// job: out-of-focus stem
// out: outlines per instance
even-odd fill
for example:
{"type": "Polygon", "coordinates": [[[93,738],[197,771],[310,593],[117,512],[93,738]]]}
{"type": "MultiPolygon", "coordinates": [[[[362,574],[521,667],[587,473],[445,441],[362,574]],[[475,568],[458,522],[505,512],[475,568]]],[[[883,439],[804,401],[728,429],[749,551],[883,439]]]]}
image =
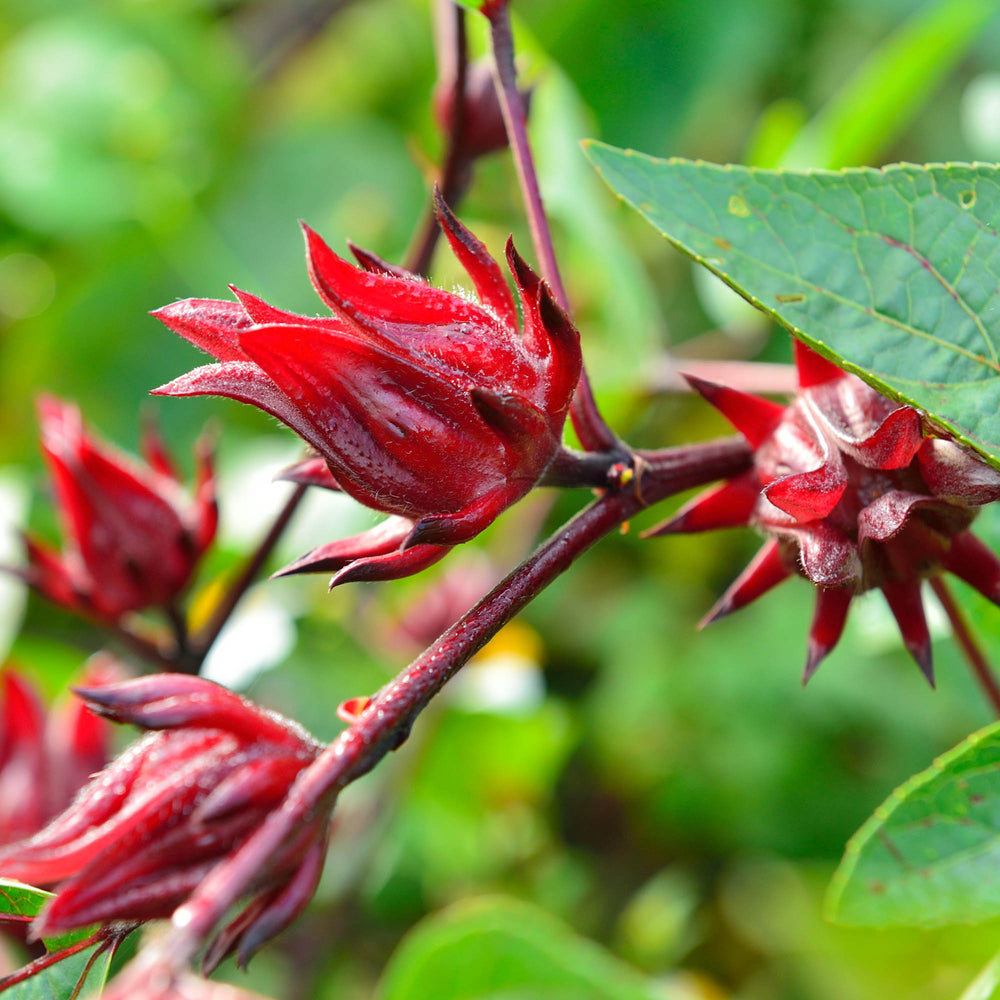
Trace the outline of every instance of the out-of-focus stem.
{"type": "Polygon", "coordinates": [[[303,485],[297,485],[280,511],[256,549],[250,557],[203,629],[190,640],[192,655],[197,661],[198,668],[241,599],[257,577],[270,556],[303,498],[308,487],[303,485]]]}
{"type": "Polygon", "coordinates": [[[159,644],[121,624],[114,624],[109,627],[112,634],[137,657],[154,667],[168,671],[178,671],[177,657],[161,648],[159,644]]]}
{"type": "Polygon", "coordinates": [[[214,869],[188,901],[174,913],[171,937],[164,943],[170,963],[177,969],[188,963],[222,917],[266,868],[270,857],[313,811],[329,805],[343,787],[369,771],[390,751],[403,744],[416,717],[447,681],[530,601],[590,547],[648,505],[680,491],[744,469],[749,459],[747,447],[741,442],[731,441],[689,446],[652,453],[639,491],[627,488],[606,492],[561,528],[375,697],[353,725],[343,732],[293,784],[283,804],[232,857],[214,869]]]}
{"type": "Polygon", "coordinates": [[[299,484],[294,490],[263,538],[225,594],[206,626],[194,637],[188,632],[182,609],[173,604],[163,609],[170,623],[174,641],[169,649],[121,624],[110,625],[113,634],[136,656],[155,667],[166,671],[194,674],[199,673],[204,660],[219,634],[247,590],[257,577],[275,547],[308,488],[299,484]]]}
{"type": "MultiPolygon", "coordinates": [[[[559,271],[547,217],[545,213],[529,141],[523,100],[517,86],[512,33],[506,0],[487,0],[482,9],[490,23],[497,91],[512,153],[523,196],[533,242],[541,271],[561,307],[569,313],[569,302],[559,271]]],[[[587,451],[610,451],[621,447],[620,442],[599,413],[586,370],[582,370],[570,415],[578,437],[587,451]]]]}
{"type": "Polygon", "coordinates": [[[1000,718],[1000,687],[984,655],[970,629],[964,615],[952,595],[950,589],[938,574],[930,579],[930,584],[951,623],[954,636],[968,663],[977,682],[995,714],[1000,718]]]}
{"type": "MultiPolygon", "coordinates": [[[[464,141],[466,110],[466,86],[468,63],[465,10],[452,0],[438,0],[435,10],[439,28],[437,37],[439,86],[453,85],[453,96],[445,156],[437,186],[446,204],[453,208],[467,187],[471,168],[464,151],[464,141]]],[[[440,228],[432,201],[425,213],[419,235],[407,257],[405,265],[408,270],[426,277],[440,234],[440,228]]]]}

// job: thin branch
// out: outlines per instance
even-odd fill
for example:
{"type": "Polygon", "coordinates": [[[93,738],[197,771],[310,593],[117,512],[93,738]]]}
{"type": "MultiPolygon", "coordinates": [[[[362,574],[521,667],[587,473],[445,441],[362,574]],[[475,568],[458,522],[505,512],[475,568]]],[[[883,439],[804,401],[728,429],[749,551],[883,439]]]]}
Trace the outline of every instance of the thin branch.
{"type": "Polygon", "coordinates": [[[930,585],[951,623],[954,636],[966,659],[977,682],[995,714],[1000,718],[1000,687],[990,668],[985,656],[977,643],[960,608],[954,599],[949,588],[940,575],[930,578],[930,585]]]}
{"type": "MultiPolygon", "coordinates": [[[[497,92],[524,201],[535,250],[541,271],[561,307],[569,313],[569,301],[559,271],[548,221],[543,204],[528,136],[524,102],[517,86],[513,41],[506,0],[488,0],[483,6],[483,12],[490,21],[497,92]]],[[[589,451],[611,451],[623,447],[599,413],[585,368],[581,374],[571,410],[573,426],[585,449],[589,451]]]]}
{"type": "MultiPolygon", "coordinates": [[[[437,185],[445,202],[453,208],[461,198],[471,178],[471,165],[465,152],[466,104],[468,65],[468,52],[465,9],[451,0],[438,0],[435,10],[438,27],[436,42],[438,54],[438,87],[452,87],[452,101],[445,155],[437,185]]],[[[440,234],[440,229],[432,198],[424,217],[419,236],[408,253],[405,266],[412,272],[426,277],[440,234]]]]}
{"type": "Polygon", "coordinates": [[[307,486],[297,485],[255,551],[249,558],[240,574],[215,610],[207,625],[191,640],[192,654],[197,660],[198,667],[192,672],[196,673],[208,652],[241,599],[257,577],[270,556],[307,491],[307,486]]]}
{"type": "Polygon", "coordinates": [[[157,668],[168,671],[177,671],[177,657],[161,647],[157,642],[133,631],[126,626],[116,622],[105,626],[117,640],[140,659],[157,668]]]}
{"type": "Polygon", "coordinates": [[[99,929],[91,935],[54,952],[47,952],[24,966],[7,975],[0,978],[0,993],[26,980],[65,959],[73,956],[99,942],[104,942],[102,949],[107,947],[107,934],[103,929],[99,929]]]}
{"type": "Polygon", "coordinates": [[[234,855],[214,869],[173,917],[173,931],[165,943],[166,955],[177,969],[188,963],[229,908],[248,890],[278,848],[315,810],[329,807],[341,789],[373,768],[387,753],[403,744],[418,714],[454,674],[543,589],[570,566],[585,551],[649,504],[688,488],[743,470],[748,460],[748,447],[740,439],[672,449],[670,462],[666,451],[655,453],[656,466],[647,468],[641,491],[629,489],[607,492],[565,525],[377,695],[355,723],[343,732],[296,780],[283,803],[234,855]]]}

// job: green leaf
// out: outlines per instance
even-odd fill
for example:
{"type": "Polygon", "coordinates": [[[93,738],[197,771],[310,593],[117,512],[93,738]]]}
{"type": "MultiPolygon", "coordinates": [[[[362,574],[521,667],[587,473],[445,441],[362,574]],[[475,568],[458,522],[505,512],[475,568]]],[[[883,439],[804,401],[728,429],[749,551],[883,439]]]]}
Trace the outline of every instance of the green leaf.
{"type": "Polygon", "coordinates": [[[14,880],[0,879],[0,913],[15,917],[32,918],[38,914],[45,902],[54,895],[51,893],[14,880]]]}
{"type": "Polygon", "coordinates": [[[505,898],[485,898],[459,903],[420,923],[403,941],[386,968],[377,995],[380,1000],[424,1000],[432,983],[434,1000],[472,1000],[476,998],[515,1000],[651,1000],[661,994],[643,977],[592,942],[582,938],[540,908],[505,898]]]}
{"type": "Polygon", "coordinates": [[[843,860],[832,881],[828,905],[829,915],[840,923],[869,926],[904,925],[935,926],[983,920],[1000,915],[1000,740],[1000,723],[973,735],[895,791],[849,843],[843,860]]]}
{"type": "Polygon", "coordinates": [[[801,173],[715,165],[677,159],[663,160],[589,141],[585,151],[613,191],[647,218],[674,246],[714,272],[746,298],[816,350],[894,398],[922,409],[945,428],[1000,467],[1000,239],[993,227],[1000,211],[1000,167],[985,165],[910,165],[801,173]]]}
{"type": "Polygon", "coordinates": [[[827,105],[804,127],[781,159],[786,167],[840,167],[868,163],[898,136],[978,35],[987,21],[998,13],[994,0],[941,0],[918,11],[869,56],[860,68],[848,79],[827,105]]]}
{"type": "MultiPolygon", "coordinates": [[[[91,947],[58,962],[26,980],[3,991],[5,1000],[68,1000],[77,995],[83,996],[86,990],[95,996],[105,983],[112,956],[111,949],[95,958],[91,947]],[[86,972],[86,976],[78,995],[74,991],[86,972]],[[87,969],[90,960],[94,965],[87,969]]],[[[0,914],[30,918],[35,917],[47,901],[53,897],[52,893],[10,879],[0,879],[0,914]]],[[[48,951],[54,952],[67,947],[90,936],[95,928],[90,927],[43,941],[48,951]]]]}
{"type": "Polygon", "coordinates": [[[98,997],[106,982],[111,961],[113,956],[110,949],[95,957],[92,949],[86,949],[59,962],[31,977],[3,991],[4,1000],[74,1000],[85,997],[89,1000],[98,997]],[[94,963],[88,968],[89,961],[94,963]]]}

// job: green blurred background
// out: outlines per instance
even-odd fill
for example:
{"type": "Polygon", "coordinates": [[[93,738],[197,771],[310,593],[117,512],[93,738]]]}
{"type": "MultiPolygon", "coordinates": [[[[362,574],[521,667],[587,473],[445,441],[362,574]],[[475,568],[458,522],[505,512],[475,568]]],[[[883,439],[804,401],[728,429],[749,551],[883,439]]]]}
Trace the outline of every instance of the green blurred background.
{"type": "MultiPolygon", "coordinates": [[[[637,532],[668,512],[661,509],[604,543],[531,606],[422,718],[407,746],[343,797],[325,879],[311,912],[233,980],[284,1000],[633,997],[717,1000],[954,1000],[1000,944],[1000,924],[938,932],[848,931],[823,923],[822,892],[849,836],[896,785],[990,718],[940,622],[935,622],[938,691],[929,690],[904,652],[880,596],[859,601],[842,643],[804,693],[798,684],[813,596],[800,580],[701,635],[694,625],[757,547],[749,532],[641,541],[637,532]]],[[[0,509],[6,522],[53,528],[34,438],[33,397],[42,388],[79,401],[93,427],[132,450],[149,390],[202,361],[146,313],[179,297],[224,297],[231,282],[290,310],[316,313],[295,220],[304,218],[339,250],[347,239],[399,260],[423,211],[441,144],[430,109],[434,62],[429,4],[417,1],[6,0],[0,4],[0,509]]],[[[822,166],[1000,158],[1000,23],[992,2],[885,0],[524,0],[515,4],[520,68],[535,88],[531,125],[547,204],[594,382],[613,424],[634,444],[654,447],[726,432],[704,404],[670,390],[684,356],[787,361],[788,338],[685,262],[593,179],[576,145],[586,135],[652,153],[767,165],[822,166]]],[[[537,493],[426,576],[381,587],[357,586],[328,595],[321,577],[258,586],[212,660],[212,674],[299,719],[324,739],[338,732],[337,702],[376,690],[419,650],[419,623],[454,618],[586,497],[537,493]]],[[[152,405],[177,453],[185,454],[206,420],[215,422],[223,481],[223,535],[191,598],[196,616],[286,495],[269,477],[297,453],[292,435],[255,411],[221,400],[165,400],[152,405]]],[[[102,639],[87,627],[8,588],[0,597],[0,648],[55,694],[102,639]]],[[[497,252],[511,230],[525,254],[531,248],[509,159],[501,154],[482,163],[460,214],[497,252]]],[[[286,558],[376,520],[341,497],[313,497],[279,555],[286,558]]],[[[985,642],[1000,663],[1000,613],[962,592],[985,642]]],[[[449,287],[462,279],[456,264],[439,253],[434,278],[449,287]]],[[[979,534],[1000,546],[1000,518],[987,511],[979,534]]],[[[482,27],[472,18],[473,43],[483,52],[482,27]]]]}

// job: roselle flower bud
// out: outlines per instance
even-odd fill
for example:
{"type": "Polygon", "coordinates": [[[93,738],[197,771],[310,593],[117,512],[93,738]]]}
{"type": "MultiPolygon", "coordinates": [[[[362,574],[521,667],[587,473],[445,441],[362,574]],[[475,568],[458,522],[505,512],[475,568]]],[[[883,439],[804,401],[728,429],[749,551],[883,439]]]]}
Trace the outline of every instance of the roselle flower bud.
{"type": "Polygon", "coordinates": [[[796,342],[800,391],[788,407],[691,377],[688,381],[740,431],[755,450],[754,469],[699,496],[650,534],[697,531],[740,525],[753,525],[769,539],[705,619],[705,625],[750,602],[797,571],[817,586],[817,604],[810,632],[804,679],[808,679],[840,639],[853,597],[872,588],[881,589],[899,626],[905,645],[933,684],[930,638],[920,596],[921,580],[947,569],[1000,605],[1000,560],[967,530],[980,505],[1000,499],[1000,473],[949,438],[935,435],[917,410],[894,402],[796,342]]]}
{"type": "MultiPolygon", "coordinates": [[[[110,734],[108,725],[75,699],[47,713],[32,684],[9,665],[0,672],[0,844],[6,844],[35,833],[52,817],[64,809],[93,773],[103,767],[107,759],[110,734]]],[[[94,664],[86,672],[84,681],[95,682],[111,673],[108,666],[94,664]]]]}
{"type": "Polygon", "coordinates": [[[33,587],[49,599],[78,612],[111,621],[127,612],[171,603],[188,582],[199,559],[213,539],[218,522],[211,459],[202,449],[193,501],[185,495],[177,475],[156,433],[148,428],[143,444],[147,465],[139,463],[84,431],[79,408],[44,395],[38,402],[42,454],[50,470],[65,541],[61,554],[32,538],[26,538],[29,565],[22,575],[33,587]]]}
{"type": "MultiPolygon", "coordinates": [[[[38,885],[56,885],[57,893],[33,922],[34,937],[50,936],[94,923],[137,922],[170,916],[218,863],[233,854],[281,803],[295,777],[315,759],[323,747],[296,724],[202,678],[178,674],[159,674],[121,683],[77,690],[92,710],[109,719],[153,730],[96,776],[79,794],[71,806],[34,837],[0,850],[0,875],[38,885]]],[[[234,949],[242,962],[287,925],[308,903],[319,879],[327,846],[329,814],[321,810],[275,853],[252,887],[253,899],[211,945],[205,962],[212,967],[234,949]]]]}
{"type": "MultiPolygon", "coordinates": [[[[460,147],[463,158],[467,161],[507,148],[508,138],[492,71],[492,60],[482,59],[469,64],[466,71],[464,109],[460,147]]],[[[456,81],[453,76],[435,88],[433,104],[436,119],[442,131],[447,134],[451,132],[456,98],[456,81]]],[[[531,89],[519,91],[527,114],[531,101],[531,89]]]]}
{"type": "Polygon", "coordinates": [[[519,293],[524,321],[521,335],[514,301],[499,267],[483,246],[437,199],[439,217],[453,250],[473,281],[480,303],[433,287],[418,277],[400,277],[372,255],[360,253],[361,269],[336,256],[311,229],[305,229],[309,272],[316,290],[335,315],[319,318],[288,315],[235,288],[238,302],[187,299],[154,313],[171,329],[219,359],[154,391],[168,395],[218,394],[255,405],[291,426],[325,461],[333,484],[368,506],[394,517],[366,534],[319,549],[293,565],[289,571],[350,567],[354,578],[385,579],[411,573],[442,557],[445,547],[471,539],[534,486],[560,447],[562,429],[581,368],[579,335],[542,280],[522,261],[509,241],[506,255],[519,293]]]}

